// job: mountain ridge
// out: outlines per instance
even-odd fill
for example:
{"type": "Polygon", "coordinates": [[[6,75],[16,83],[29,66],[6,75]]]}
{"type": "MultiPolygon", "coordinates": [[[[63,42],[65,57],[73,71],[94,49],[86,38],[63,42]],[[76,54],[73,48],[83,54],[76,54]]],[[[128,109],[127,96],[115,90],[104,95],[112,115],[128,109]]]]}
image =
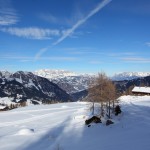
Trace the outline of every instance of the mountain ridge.
{"type": "Polygon", "coordinates": [[[5,74],[1,72],[0,73],[0,97],[8,96],[9,97],[14,97],[14,100],[17,99],[17,95],[21,95],[21,96],[23,100],[28,99],[33,99],[38,100],[44,102],[49,102],[53,100],[56,101],[66,101],[71,100],[71,98],[69,94],[68,94],[57,85],[56,84],[49,81],[48,79],[35,75],[31,72],[16,71],[18,72],[8,74],[8,71],[6,77],[5,74]]]}
{"type": "Polygon", "coordinates": [[[150,72],[120,72],[122,73],[117,73],[113,76],[110,78],[114,81],[129,80],[130,80],[142,77],[150,76],[150,72]]]}
{"type": "Polygon", "coordinates": [[[38,71],[33,72],[35,73],[34,74],[44,77],[48,79],[52,82],[56,84],[61,88],[67,92],[69,94],[75,93],[81,91],[82,91],[88,88],[90,80],[94,77],[94,75],[86,74],[78,74],[70,71],[62,70],[54,70],[46,69],[42,69],[38,71]]]}

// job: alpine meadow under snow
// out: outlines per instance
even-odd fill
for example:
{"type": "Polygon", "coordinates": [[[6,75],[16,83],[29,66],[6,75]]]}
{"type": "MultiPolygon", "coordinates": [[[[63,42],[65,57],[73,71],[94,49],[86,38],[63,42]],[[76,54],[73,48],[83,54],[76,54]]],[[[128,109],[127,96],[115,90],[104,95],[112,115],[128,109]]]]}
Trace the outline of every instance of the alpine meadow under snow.
{"type": "MultiPolygon", "coordinates": [[[[96,124],[91,124],[90,128],[85,125],[85,119],[89,118],[91,114],[89,110],[91,103],[86,102],[77,102],[56,104],[46,105],[29,105],[28,107],[18,108],[13,110],[0,113],[0,150],[42,150],[40,149],[49,150],[113,150],[117,149],[124,150],[149,150],[150,144],[149,140],[150,138],[150,96],[123,96],[119,98],[119,103],[123,112],[118,116],[113,116],[114,124],[109,126],[105,126],[105,121],[103,118],[102,123],[96,124]]],[[[98,104],[95,104],[97,109],[95,110],[95,114],[99,114],[98,108],[98,104]]]]}

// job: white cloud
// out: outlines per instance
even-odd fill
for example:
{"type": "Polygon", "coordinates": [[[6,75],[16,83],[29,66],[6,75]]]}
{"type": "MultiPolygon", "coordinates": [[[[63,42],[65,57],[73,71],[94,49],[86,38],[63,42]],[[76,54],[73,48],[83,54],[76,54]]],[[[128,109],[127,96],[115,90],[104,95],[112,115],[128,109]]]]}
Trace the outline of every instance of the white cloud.
{"type": "Polygon", "coordinates": [[[122,58],[119,58],[122,60],[126,62],[133,63],[150,63],[150,59],[139,57],[126,57],[122,58]]]}
{"type": "Polygon", "coordinates": [[[22,37],[30,39],[40,39],[38,40],[46,39],[50,39],[54,36],[59,36],[60,34],[59,30],[46,29],[34,27],[24,28],[16,28],[11,27],[7,28],[1,28],[0,31],[2,31],[8,33],[12,35],[15,35],[19,37],[22,37]]]}
{"type": "Polygon", "coordinates": [[[18,15],[17,15],[15,10],[11,5],[9,0],[1,0],[0,3],[0,25],[4,25],[2,26],[6,25],[10,25],[15,24],[19,21],[18,15]]]}

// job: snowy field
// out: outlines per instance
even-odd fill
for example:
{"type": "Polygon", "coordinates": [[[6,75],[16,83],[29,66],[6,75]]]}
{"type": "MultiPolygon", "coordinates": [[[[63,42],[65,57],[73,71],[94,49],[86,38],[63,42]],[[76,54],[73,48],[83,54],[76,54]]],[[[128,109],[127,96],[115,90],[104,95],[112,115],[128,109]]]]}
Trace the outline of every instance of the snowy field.
{"type": "Polygon", "coordinates": [[[31,106],[20,108],[5,112],[0,112],[0,150],[150,150],[150,96],[137,97],[129,96],[124,96],[120,98],[120,102],[121,108],[123,112],[121,115],[114,118],[115,124],[108,126],[107,127],[104,123],[100,124],[93,124],[89,127],[85,126],[84,122],[88,115],[89,103],[78,102],[70,103],[57,104],[47,105],[41,105],[31,106]]]}

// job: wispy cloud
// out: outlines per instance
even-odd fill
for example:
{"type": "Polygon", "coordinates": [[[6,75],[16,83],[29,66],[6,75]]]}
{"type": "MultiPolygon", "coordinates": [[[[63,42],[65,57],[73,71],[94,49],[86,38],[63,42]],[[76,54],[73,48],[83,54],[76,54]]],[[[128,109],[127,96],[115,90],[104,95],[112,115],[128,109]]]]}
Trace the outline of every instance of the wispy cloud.
{"type": "Polygon", "coordinates": [[[53,15],[48,13],[49,14],[42,14],[44,13],[40,14],[39,16],[41,19],[51,23],[55,23],[54,24],[59,22],[58,18],[54,16],[53,15]]]}
{"type": "Polygon", "coordinates": [[[145,45],[148,45],[146,46],[150,47],[150,42],[146,42],[145,45]]]}
{"type": "Polygon", "coordinates": [[[150,59],[139,57],[124,57],[119,59],[123,60],[124,62],[135,63],[150,63],[150,59]]]}
{"type": "Polygon", "coordinates": [[[35,60],[39,59],[42,54],[47,51],[49,47],[46,47],[41,49],[40,50],[35,56],[34,59],[35,60]]]}
{"type": "Polygon", "coordinates": [[[7,28],[1,28],[0,31],[8,33],[12,35],[15,35],[19,37],[22,37],[30,39],[36,39],[41,40],[46,39],[50,39],[54,36],[58,36],[60,35],[60,31],[59,30],[47,29],[34,27],[24,28],[14,28],[11,27],[7,28]]]}
{"type": "Polygon", "coordinates": [[[19,20],[19,18],[17,14],[15,9],[11,6],[11,4],[9,0],[0,0],[0,25],[4,25],[2,26],[6,25],[4,26],[9,25],[16,24],[19,20]]]}
{"type": "MultiPolygon", "coordinates": [[[[109,53],[108,56],[111,56],[111,57],[118,57],[118,56],[132,56],[136,54],[132,52],[121,52],[121,53],[109,53]]],[[[137,54],[137,53],[136,53],[137,54]]]]}
{"type": "Polygon", "coordinates": [[[65,31],[67,32],[64,32],[63,36],[59,38],[56,42],[53,43],[53,45],[57,45],[58,44],[68,37],[69,36],[78,28],[83,24],[90,18],[98,12],[109,3],[113,0],[104,0],[104,1],[98,4],[96,8],[95,8],[91,11],[90,12],[88,15],[83,18],[79,20],[78,21],[78,22],[73,25],[72,28],[71,28],[67,30],[65,31]]]}
{"type": "Polygon", "coordinates": [[[104,62],[100,61],[91,61],[88,63],[93,64],[95,65],[96,64],[102,64],[104,62]]]}
{"type": "MultiPolygon", "coordinates": [[[[9,56],[0,56],[0,60],[1,59],[5,60],[4,59],[8,60],[12,59],[13,60],[17,60],[21,62],[27,62],[32,61],[33,62],[34,61],[34,57],[20,56],[11,56],[7,55],[9,56]]],[[[60,61],[75,61],[79,59],[76,57],[70,57],[56,56],[52,56],[50,57],[40,57],[39,60],[45,60],[60,61]]]]}
{"type": "Polygon", "coordinates": [[[45,21],[49,23],[60,25],[64,25],[67,26],[65,25],[70,26],[72,24],[72,20],[68,19],[69,18],[61,17],[62,18],[52,15],[54,14],[46,13],[42,13],[38,14],[38,17],[44,21],[45,21]]]}

